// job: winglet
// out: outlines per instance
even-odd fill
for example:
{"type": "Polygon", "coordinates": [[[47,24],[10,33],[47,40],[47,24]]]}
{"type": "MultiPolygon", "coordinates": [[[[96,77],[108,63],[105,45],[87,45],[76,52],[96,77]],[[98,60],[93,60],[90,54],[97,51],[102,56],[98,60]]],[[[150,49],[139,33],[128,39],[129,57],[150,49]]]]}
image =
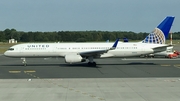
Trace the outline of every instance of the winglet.
{"type": "Polygon", "coordinates": [[[111,48],[110,49],[110,50],[114,50],[117,46],[119,39],[118,37],[115,42],[111,48]]]}

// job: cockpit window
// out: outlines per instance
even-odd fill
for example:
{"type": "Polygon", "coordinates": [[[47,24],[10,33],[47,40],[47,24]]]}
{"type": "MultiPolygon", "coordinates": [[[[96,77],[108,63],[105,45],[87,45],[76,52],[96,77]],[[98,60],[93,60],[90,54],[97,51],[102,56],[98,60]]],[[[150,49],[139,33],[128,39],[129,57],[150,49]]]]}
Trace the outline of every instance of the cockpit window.
{"type": "Polygon", "coordinates": [[[10,49],[7,49],[11,51],[15,49],[13,48],[9,48],[10,49]]]}

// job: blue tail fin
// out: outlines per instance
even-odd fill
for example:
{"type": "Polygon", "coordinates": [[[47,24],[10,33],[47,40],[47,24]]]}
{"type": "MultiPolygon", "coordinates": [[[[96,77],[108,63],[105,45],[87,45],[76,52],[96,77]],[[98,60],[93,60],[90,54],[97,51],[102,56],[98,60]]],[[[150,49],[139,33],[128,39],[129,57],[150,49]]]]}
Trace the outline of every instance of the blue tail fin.
{"type": "Polygon", "coordinates": [[[142,42],[142,43],[146,43],[161,44],[165,44],[165,40],[169,37],[168,36],[170,30],[175,17],[173,16],[168,16],[156,27],[158,28],[154,28],[156,29],[146,37],[142,42]]]}
{"type": "Polygon", "coordinates": [[[123,38],[124,42],[128,42],[128,39],[127,38],[123,38]]]}

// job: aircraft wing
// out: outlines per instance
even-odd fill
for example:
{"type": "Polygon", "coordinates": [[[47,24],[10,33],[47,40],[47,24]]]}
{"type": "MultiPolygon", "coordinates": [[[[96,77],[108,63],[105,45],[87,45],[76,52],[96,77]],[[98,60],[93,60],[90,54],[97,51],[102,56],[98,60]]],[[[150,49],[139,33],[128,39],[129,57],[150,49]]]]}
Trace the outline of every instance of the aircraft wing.
{"type": "Polygon", "coordinates": [[[171,45],[166,45],[168,46],[163,46],[152,48],[154,52],[154,53],[163,52],[161,51],[166,51],[167,49],[167,47],[173,46],[171,45]]]}
{"type": "Polygon", "coordinates": [[[89,51],[79,52],[78,54],[84,57],[88,56],[86,57],[91,56],[100,56],[102,54],[106,53],[110,50],[114,50],[116,47],[118,43],[119,39],[120,38],[118,38],[110,49],[98,50],[89,51]]]}
{"type": "Polygon", "coordinates": [[[90,51],[80,52],[79,55],[87,57],[86,56],[88,57],[89,56],[98,56],[104,53],[107,53],[109,51],[107,50],[93,50],[95,51],[90,51]]]}

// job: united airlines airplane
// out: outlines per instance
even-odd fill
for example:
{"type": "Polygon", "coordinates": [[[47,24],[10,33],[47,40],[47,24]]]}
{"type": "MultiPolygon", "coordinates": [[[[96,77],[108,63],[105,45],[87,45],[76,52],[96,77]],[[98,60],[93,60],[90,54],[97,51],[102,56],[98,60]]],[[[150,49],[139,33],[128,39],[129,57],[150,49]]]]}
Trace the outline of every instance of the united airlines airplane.
{"type": "Polygon", "coordinates": [[[115,43],[64,43],[28,43],[15,45],[9,48],[4,54],[5,56],[10,57],[18,58],[22,58],[23,60],[24,65],[26,65],[26,59],[24,58],[45,57],[60,57],[64,58],[66,63],[70,63],[71,64],[73,63],[84,62],[88,59],[88,65],[92,66],[96,66],[96,62],[93,61],[94,58],[100,58],[121,57],[134,57],[149,54],[165,51],[166,49],[169,45],[165,45],[165,41],[168,36],[170,30],[175,17],[171,16],[167,16],[154,30],[153,32],[148,35],[145,39],[140,42],[136,42],[132,43],[128,42],[129,43],[119,42],[118,41],[119,39],[116,40],[115,43]]]}

